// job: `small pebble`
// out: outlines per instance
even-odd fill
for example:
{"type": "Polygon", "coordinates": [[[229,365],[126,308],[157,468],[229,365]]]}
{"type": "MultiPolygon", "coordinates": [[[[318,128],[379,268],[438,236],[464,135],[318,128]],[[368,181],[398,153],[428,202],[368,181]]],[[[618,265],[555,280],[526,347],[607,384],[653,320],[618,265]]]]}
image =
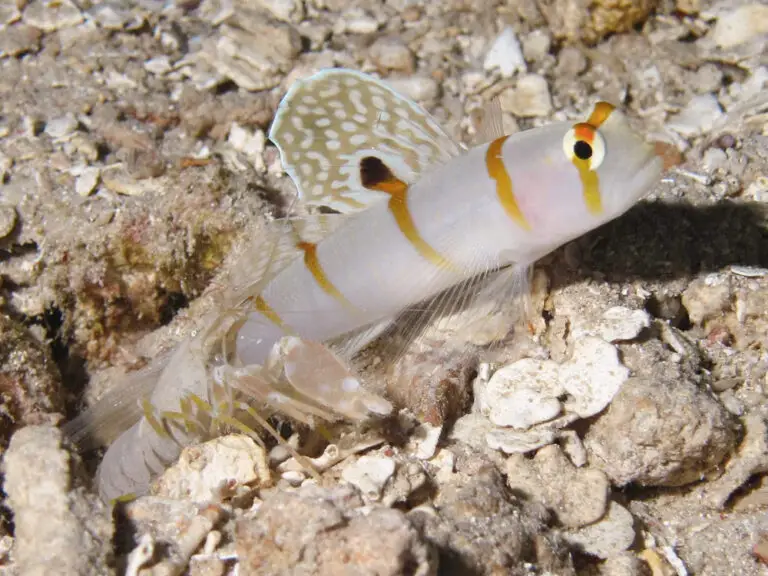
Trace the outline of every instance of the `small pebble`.
{"type": "Polygon", "coordinates": [[[429,77],[421,76],[410,76],[411,77],[389,79],[387,83],[397,92],[413,100],[420,102],[427,102],[436,99],[439,94],[439,85],[435,80],[429,77]]]}
{"type": "Polygon", "coordinates": [[[543,30],[535,30],[526,36],[523,41],[523,51],[526,60],[533,61],[539,61],[549,54],[551,46],[551,37],[543,30]]]}
{"type": "Polygon", "coordinates": [[[400,71],[408,73],[412,73],[415,67],[415,59],[413,54],[408,47],[400,38],[394,37],[383,37],[375,41],[371,46],[369,50],[370,57],[379,69],[400,71]]]}
{"type": "Polygon", "coordinates": [[[521,77],[514,89],[504,91],[500,96],[500,103],[503,111],[511,113],[519,117],[537,117],[548,116],[552,111],[552,103],[548,85],[545,78],[537,74],[528,74],[521,77]]]}
{"type": "Polygon", "coordinates": [[[74,133],[78,126],[78,122],[73,114],[69,113],[62,117],[53,119],[46,123],[44,131],[47,134],[52,138],[57,140],[66,138],[74,133]]]}
{"type": "Polygon", "coordinates": [[[356,34],[371,34],[379,29],[379,23],[371,16],[360,10],[350,10],[345,12],[341,19],[338,22],[333,31],[338,34],[345,32],[356,34]]]}
{"type": "Polygon", "coordinates": [[[515,73],[526,71],[526,65],[520,44],[514,31],[511,27],[505,27],[493,41],[484,61],[484,70],[491,71],[498,69],[503,77],[512,77],[515,73]]]}
{"type": "Polygon", "coordinates": [[[5,205],[0,205],[0,238],[5,238],[12,232],[16,225],[17,219],[17,214],[14,207],[5,205]]]}
{"type": "Polygon", "coordinates": [[[81,174],[75,179],[75,190],[78,195],[82,197],[86,197],[93,193],[99,183],[100,175],[100,169],[96,167],[90,167],[83,170],[81,174]]]}
{"type": "Polygon", "coordinates": [[[145,61],[144,68],[153,74],[159,75],[163,75],[171,71],[172,67],[168,56],[162,55],[145,61]]]}

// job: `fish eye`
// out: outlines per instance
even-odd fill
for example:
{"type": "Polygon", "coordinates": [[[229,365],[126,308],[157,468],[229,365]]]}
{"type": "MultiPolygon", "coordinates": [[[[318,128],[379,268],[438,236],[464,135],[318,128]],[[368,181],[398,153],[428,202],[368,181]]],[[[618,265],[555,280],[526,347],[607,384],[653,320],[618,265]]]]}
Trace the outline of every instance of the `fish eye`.
{"type": "Polygon", "coordinates": [[[596,170],[603,162],[605,155],[605,143],[603,137],[595,127],[589,124],[582,123],[577,124],[566,133],[563,140],[563,149],[565,154],[572,162],[585,164],[589,170],[596,170]]]}

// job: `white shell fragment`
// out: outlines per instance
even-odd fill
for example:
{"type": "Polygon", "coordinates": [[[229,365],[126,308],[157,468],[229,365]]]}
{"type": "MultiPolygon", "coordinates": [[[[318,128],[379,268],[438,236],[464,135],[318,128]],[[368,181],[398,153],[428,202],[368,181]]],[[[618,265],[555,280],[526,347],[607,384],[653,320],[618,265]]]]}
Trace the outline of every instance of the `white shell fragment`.
{"type": "Polygon", "coordinates": [[[518,71],[522,72],[526,71],[526,65],[521,47],[513,29],[510,27],[505,27],[494,40],[486,56],[484,63],[485,70],[490,71],[498,69],[503,77],[511,77],[518,71]]]}
{"type": "Polygon", "coordinates": [[[267,484],[271,479],[265,451],[250,438],[243,435],[233,434],[214,439],[199,445],[185,448],[182,452],[178,462],[164,472],[153,485],[153,493],[166,498],[191,500],[197,502],[206,502],[217,499],[226,483],[235,483],[239,485],[267,484]]]}
{"type": "Polygon", "coordinates": [[[478,386],[477,398],[480,409],[496,426],[506,426],[522,429],[528,428],[535,424],[547,421],[557,416],[562,409],[558,398],[564,391],[558,380],[558,365],[551,361],[526,358],[497,370],[485,386],[478,386]]]}
{"type": "Polygon", "coordinates": [[[571,397],[566,403],[566,410],[573,412],[582,418],[591,417],[604,409],[618,392],[621,386],[629,377],[629,369],[622,365],[615,347],[601,339],[594,337],[585,337],[575,342],[572,358],[560,366],[559,375],[561,384],[571,397]]]}
{"type": "Polygon", "coordinates": [[[393,459],[382,456],[367,455],[361,457],[355,462],[344,469],[341,475],[342,479],[358,488],[367,499],[374,501],[379,500],[383,489],[385,485],[395,471],[395,463],[393,459]]]}

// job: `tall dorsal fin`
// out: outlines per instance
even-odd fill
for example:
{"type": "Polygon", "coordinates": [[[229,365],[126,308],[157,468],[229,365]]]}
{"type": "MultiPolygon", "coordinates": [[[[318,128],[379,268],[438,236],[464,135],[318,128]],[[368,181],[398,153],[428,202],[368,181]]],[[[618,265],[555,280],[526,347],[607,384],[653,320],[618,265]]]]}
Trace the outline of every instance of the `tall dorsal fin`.
{"type": "Polygon", "coordinates": [[[462,149],[421,106],[398,94],[382,81],[361,73],[344,69],[328,69],[295,83],[281,102],[268,136],[280,150],[283,166],[296,185],[301,199],[307,205],[324,206],[345,214],[363,210],[372,203],[388,196],[384,193],[365,188],[360,180],[360,163],[364,158],[375,156],[404,182],[412,184],[424,170],[460,154],[462,149]]]}

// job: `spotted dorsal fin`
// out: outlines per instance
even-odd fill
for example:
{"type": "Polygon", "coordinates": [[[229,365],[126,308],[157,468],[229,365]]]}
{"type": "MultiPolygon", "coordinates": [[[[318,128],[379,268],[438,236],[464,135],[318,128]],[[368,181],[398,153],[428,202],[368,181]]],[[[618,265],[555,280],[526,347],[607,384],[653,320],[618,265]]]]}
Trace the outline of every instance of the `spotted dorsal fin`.
{"type": "Polygon", "coordinates": [[[281,102],[269,135],[280,151],[284,168],[296,184],[301,199],[305,204],[326,207],[342,213],[358,212],[389,194],[365,187],[361,181],[360,163],[364,158],[376,157],[405,183],[412,184],[425,169],[461,154],[462,149],[421,106],[395,92],[382,81],[355,71],[343,69],[328,69],[295,83],[281,102]]]}

